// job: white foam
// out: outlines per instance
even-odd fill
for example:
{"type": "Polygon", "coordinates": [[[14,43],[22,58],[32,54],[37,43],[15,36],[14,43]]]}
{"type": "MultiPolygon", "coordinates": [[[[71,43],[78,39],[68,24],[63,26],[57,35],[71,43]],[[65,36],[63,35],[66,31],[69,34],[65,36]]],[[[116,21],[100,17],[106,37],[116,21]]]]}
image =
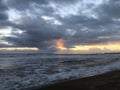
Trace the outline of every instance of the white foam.
{"type": "MultiPolygon", "coordinates": [[[[73,69],[69,68],[72,70],[68,71],[64,70],[64,69],[65,68],[57,66],[59,67],[58,70],[59,72],[51,74],[46,74],[41,72],[43,71],[44,73],[44,70],[49,69],[49,63],[47,67],[46,65],[47,65],[45,61],[45,65],[41,66],[41,68],[39,68],[39,64],[38,63],[34,64],[33,63],[31,64],[22,63],[21,66],[25,67],[25,68],[21,73],[22,74],[26,76],[19,76],[15,75],[19,73],[15,73],[20,71],[13,71],[13,72],[11,71],[3,73],[3,75],[0,74],[0,90],[14,90],[12,89],[18,90],[24,88],[33,87],[42,85],[49,84],[61,81],[61,80],[70,79],[80,78],[85,77],[91,76],[104,73],[110,71],[116,70],[120,70],[120,61],[118,60],[113,62],[103,65],[105,64],[101,65],[91,66],[84,67],[86,66],[80,67],[77,69],[73,69]],[[32,72],[32,74],[28,74],[30,73],[32,72]],[[27,68],[26,70],[26,66],[27,68]]],[[[7,60],[6,59],[6,64],[2,64],[8,66],[12,64],[13,66],[12,61],[8,63],[7,64],[7,60]]],[[[5,68],[0,68],[1,69],[6,69],[4,65],[3,67],[5,68]]],[[[22,60],[21,62],[17,62],[19,63],[23,62],[22,60]]],[[[65,67],[68,68],[70,67],[65,67]]],[[[8,67],[7,69],[9,69],[8,67]]]]}
{"type": "Polygon", "coordinates": [[[120,60],[119,62],[115,62],[108,65],[102,66],[104,65],[99,66],[89,67],[83,67],[76,70],[72,70],[71,72],[64,72],[55,74],[48,77],[49,81],[55,81],[67,79],[71,79],[83,77],[86,77],[95,75],[105,73],[109,71],[118,70],[120,70],[120,60]]]}

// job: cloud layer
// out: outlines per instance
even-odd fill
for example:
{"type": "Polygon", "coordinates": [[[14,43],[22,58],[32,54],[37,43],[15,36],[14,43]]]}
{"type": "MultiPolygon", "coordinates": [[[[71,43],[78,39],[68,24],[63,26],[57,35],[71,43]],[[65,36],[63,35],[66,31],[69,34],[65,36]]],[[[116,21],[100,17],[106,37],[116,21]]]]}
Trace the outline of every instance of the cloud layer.
{"type": "Polygon", "coordinates": [[[11,32],[9,36],[2,36],[0,35],[1,40],[5,42],[11,43],[12,44],[1,43],[0,41],[0,46],[4,47],[7,46],[16,47],[14,46],[25,47],[37,47],[44,50],[57,50],[55,42],[55,40],[64,39],[65,47],[70,48],[75,46],[76,45],[91,45],[116,41],[114,42],[119,42],[120,38],[120,26],[119,28],[120,22],[120,11],[119,13],[120,5],[120,1],[118,0],[3,0],[5,1],[0,0],[0,29],[1,31],[4,27],[6,29],[10,28],[11,32]]]}

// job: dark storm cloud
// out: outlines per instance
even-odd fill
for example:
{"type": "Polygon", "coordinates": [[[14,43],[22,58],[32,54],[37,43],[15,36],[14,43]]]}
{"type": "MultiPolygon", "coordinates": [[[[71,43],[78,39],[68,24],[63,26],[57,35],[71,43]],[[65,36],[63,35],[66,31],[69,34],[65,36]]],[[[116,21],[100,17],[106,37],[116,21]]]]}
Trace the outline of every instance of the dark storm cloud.
{"type": "Polygon", "coordinates": [[[120,32],[120,30],[119,32],[120,26],[119,28],[120,21],[118,21],[119,17],[120,17],[119,13],[120,5],[120,1],[118,1],[116,0],[114,3],[113,0],[111,0],[98,6],[93,10],[97,16],[98,18],[91,17],[87,16],[81,14],[68,16],[67,18],[61,19],[62,20],[63,20],[65,26],[66,26],[74,30],[76,30],[76,32],[72,37],[71,35],[71,39],[67,39],[66,45],[68,46],[66,47],[71,47],[75,45],[85,44],[89,45],[87,44],[93,44],[102,43],[110,41],[119,41],[120,39],[120,37],[111,37],[117,35],[119,36],[120,32]],[[116,21],[113,20],[116,19],[116,21]],[[103,38],[98,38],[101,37],[103,38]]]}
{"type": "Polygon", "coordinates": [[[9,10],[7,5],[5,5],[4,0],[0,0],[0,29],[5,27],[13,25],[12,23],[8,21],[8,15],[7,11],[9,10]]]}
{"type": "Polygon", "coordinates": [[[118,0],[109,0],[108,2],[101,5],[98,9],[99,9],[99,13],[97,13],[101,15],[101,17],[106,18],[112,19],[116,19],[120,18],[120,10],[119,12],[120,8],[120,1],[118,0]]]}
{"type": "Polygon", "coordinates": [[[7,13],[5,11],[8,9],[7,6],[5,6],[2,0],[0,0],[0,22],[2,22],[3,20],[3,22],[8,19],[7,13]]]}
{"type": "Polygon", "coordinates": [[[0,15],[0,20],[5,20],[9,17],[3,12],[1,12],[0,15]]]}
{"type": "MultiPolygon", "coordinates": [[[[59,39],[61,38],[65,40],[65,46],[68,47],[73,47],[76,45],[83,45],[88,44],[86,45],[93,44],[104,43],[110,41],[119,41],[120,37],[114,37],[116,36],[114,35],[119,36],[120,32],[120,28],[119,26],[120,22],[119,17],[120,19],[120,11],[119,13],[120,6],[120,2],[119,0],[113,1],[115,0],[104,1],[100,4],[96,5],[90,3],[90,2],[86,3],[85,2],[83,3],[84,0],[7,0],[6,4],[9,8],[10,9],[17,10],[22,16],[19,23],[12,22],[9,26],[11,25],[12,29],[13,27],[12,34],[16,36],[17,37],[5,37],[5,40],[13,43],[14,46],[26,46],[31,47],[31,46],[35,47],[39,47],[41,49],[48,49],[52,48],[54,52],[55,48],[55,41],[53,40],[59,39]],[[22,34],[16,33],[17,29],[19,29],[24,32],[22,34]],[[79,8],[75,8],[77,3],[81,4],[77,6],[79,8]],[[44,18],[41,17],[44,16],[44,18]]],[[[7,20],[7,16],[3,14],[4,15],[0,14],[0,20],[7,20]]],[[[3,10],[1,13],[6,10],[4,5],[3,10]]]]}
{"type": "Polygon", "coordinates": [[[56,30],[56,28],[48,24],[41,18],[37,19],[39,18],[37,17],[33,19],[31,18],[28,19],[30,20],[26,20],[26,19],[22,21],[22,24],[18,25],[15,26],[15,27],[25,31],[24,33],[19,35],[19,33],[14,33],[13,31],[13,35],[18,36],[16,37],[7,37],[6,40],[11,41],[13,41],[11,42],[18,46],[22,46],[26,47],[24,46],[33,47],[37,47],[41,49],[43,48],[45,49],[46,47],[50,48],[50,46],[54,43],[52,42],[56,39],[62,38],[64,34],[63,33],[62,31],[58,30],[56,30]]]}
{"type": "Polygon", "coordinates": [[[73,4],[79,1],[82,1],[80,0],[51,0],[51,2],[62,4],[73,4]]]}
{"type": "Polygon", "coordinates": [[[6,20],[7,19],[7,15],[6,17],[5,11],[7,10],[7,7],[3,4],[2,0],[0,0],[0,20],[6,20]]]}
{"type": "Polygon", "coordinates": [[[4,4],[2,0],[0,0],[0,11],[4,11],[8,9],[4,4]]]}
{"type": "Polygon", "coordinates": [[[42,5],[43,4],[47,4],[47,1],[45,0],[7,0],[7,5],[9,5],[9,7],[19,9],[17,10],[22,10],[29,9],[27,8],[31,6],[30,5],[34,3],[42,5]]]}

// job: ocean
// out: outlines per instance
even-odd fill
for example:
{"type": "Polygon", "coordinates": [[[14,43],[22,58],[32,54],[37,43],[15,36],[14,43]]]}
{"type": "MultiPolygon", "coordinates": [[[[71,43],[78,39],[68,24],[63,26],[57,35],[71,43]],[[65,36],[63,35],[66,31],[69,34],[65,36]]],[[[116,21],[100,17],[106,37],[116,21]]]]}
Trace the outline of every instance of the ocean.
{"type": "Polygon", "coordinates": [[[107,72],[116,70],[120,70],[120,54],[102,54],[84,55],[65,55],[47,54],[40,54],[36,53],[32,54],[23,54],[16,53],[12,54],[0,54],[0,90],[20,90],[26,88],[40,86],[44,86],[50,84],[59,82],[63,80],[67,80],[81,78],[95,75],[100,74],[107,72]]]}

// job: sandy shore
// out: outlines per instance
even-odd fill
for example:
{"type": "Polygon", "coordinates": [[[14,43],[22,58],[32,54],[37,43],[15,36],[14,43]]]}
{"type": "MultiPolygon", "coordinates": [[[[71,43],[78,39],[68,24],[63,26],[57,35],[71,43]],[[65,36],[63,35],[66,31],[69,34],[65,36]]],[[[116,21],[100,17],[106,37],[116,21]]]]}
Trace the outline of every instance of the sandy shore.
{"type": "Polygon", "coordinates": [[[69,80],[54,84],[49,85],[44,87],[40,87],[25,89],[26,90],[70,90],[68,89],[73,90],[120,90],[120,71],[114,71],[110,72],[103,74],[89,77],[72,80],[69,80]]]}

